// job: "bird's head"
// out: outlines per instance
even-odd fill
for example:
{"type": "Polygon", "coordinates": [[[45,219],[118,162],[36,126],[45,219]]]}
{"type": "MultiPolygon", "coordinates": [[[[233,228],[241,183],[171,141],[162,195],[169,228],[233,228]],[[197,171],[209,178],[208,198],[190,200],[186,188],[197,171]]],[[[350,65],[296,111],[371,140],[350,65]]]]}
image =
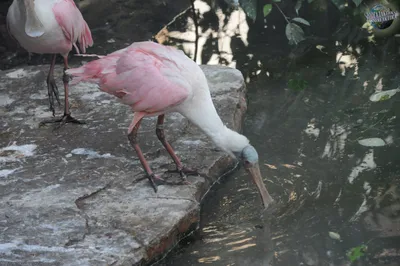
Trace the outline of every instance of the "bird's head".
{"type": "Polygon", "coordinates": [[[242,151],[238,153],[236,153],[236,157],[242,162],[246,170],[256,185],[260,194],[264,206],[266,209],[273,200],[269,194],[263,182],[260,171],[259,167],[258,158],[258,154],[256,150],[252,145],[248,144],[248,145],[244,147],[242,151]]]}

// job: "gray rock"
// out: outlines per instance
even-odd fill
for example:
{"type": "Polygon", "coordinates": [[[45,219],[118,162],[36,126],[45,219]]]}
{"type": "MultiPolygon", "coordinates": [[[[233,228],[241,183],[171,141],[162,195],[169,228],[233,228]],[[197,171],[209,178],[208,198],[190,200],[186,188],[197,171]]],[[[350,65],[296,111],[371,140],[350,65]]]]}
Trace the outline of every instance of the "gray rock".
{"type": "MultiPolygon", "coordinates": [[[[189,176],[190,185],[171,185],[159,186],[159,192],[155,194],[146,178],[134,151],[129,145],[126,134],[133,115],[129,108],[119,103],[117,99],[98,90],[97,86],[82,83],[70,88],[71,110],[73,117],[87,121],[86,125],[69,124],[54,132],[52,126],[38,127],[39,121],[52,117],[48,108],[47,89],[45,81],[49,65],[41,66],[32,66],[0,72],[0,265],[132,265],[150,262],[175,245],[181,236],[197,224],[199,217],[199,202],[214,181],[226,171],[233,168],[236,162],[215,147],[203,133],[179,114],[166,115],[166,135],[185,165],[201,170],[208,178],[189,176]]],[[[244,78],[238,70],[219,66],[202,66],[208,79],[217,110],[228,126],[239,131],[241,127],[243,115],[246,110],[244,78]]],[[[140,144],[154,171],[158,173],[175,167],[155,135],[155,118],[145,118],[138,136],[140,144]]],[[[64,98],[61,80],[62,68],[56,66],[56,78],[62,99],[64,98]]],[[[62,105],[55,114],[62,115],[62,105]]],[[[170,178],[179,180],[177,175],[170,178]]]]}

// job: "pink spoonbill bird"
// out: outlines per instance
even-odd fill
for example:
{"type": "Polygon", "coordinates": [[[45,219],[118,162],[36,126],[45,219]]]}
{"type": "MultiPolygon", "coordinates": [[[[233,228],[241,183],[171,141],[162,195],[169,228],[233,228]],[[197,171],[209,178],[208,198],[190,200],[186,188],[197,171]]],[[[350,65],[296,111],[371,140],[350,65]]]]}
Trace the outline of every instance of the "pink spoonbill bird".
{"type": "Polygon", "coordinates": [[[79,42],[81,52],[85,53],[87,47],[92,46],[93,42],[90,30],[86,22],[73,0],[14,0],[8,11],[7,18],[7,25],[9,32],[25,50],[32,53],[45,54],[53,54],[51,65],[47,78],[48,95],[50,104],[50,109],[55,115],[54,102],[54,97],[60,105],[58,89],[54,79],[54,69],[57,54],[61,54],[64,60],[64,71],[63,80],[65,96],[64,114],[61,118],[42,121],[41,124],[50,123],[57,123],[61,126],[66,123],[76,123],[80,124],[85,123],[72,117],[69,110],[68,91],[68,85],[69,79],[65,72],[68,67],[68,55],[74,46],[76,51],[79,55],[79,50],[76,43],[79,42]]]}
{"type": "Polygon", "coordinates": [[[134,43],[127,47],[76,68],[70,68],[65,72],[73,77],[72,85],[82,81],[98,84],[101,90],[120,98],[124,104],[129,105],[134,113],[133,120],[128,129],[128,139],[135,150],[155,192],[157,192],[156,181],[163,181],[162,177],[154,174],[143,154],[137,140],[137,133],[143,118],[147,116],[158,116],[156,128],[156,135],[172,158],[182,179],[186,180],[185,174],[193,174],[197,172],[184,167],[165,137],[163,126],[165,113],[178,112],[200,128],[206,134],[212,139],[214,143],[234,158],[241,160],[257,186],[264,206],[267,207],[273,200],[269,194],[262,180],[258,162],[258,153],[246,137],[226,127],[218,115],[213,103],[206,78],[201,68],[181,51],[175,48],[161,45],[154,42],[146,41],[134,43]]]}

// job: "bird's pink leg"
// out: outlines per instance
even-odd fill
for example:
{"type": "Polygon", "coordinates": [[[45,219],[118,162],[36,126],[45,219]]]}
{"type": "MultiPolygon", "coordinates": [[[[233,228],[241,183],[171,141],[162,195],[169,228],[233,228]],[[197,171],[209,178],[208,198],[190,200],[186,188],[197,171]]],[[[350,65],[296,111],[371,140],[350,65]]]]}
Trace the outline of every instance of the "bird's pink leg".
{"type": "Polygon", "coordinates": [[[50,105],[50,109],[52,112],[53,116],[55,116],[54,99],[55,97],[57,101],[60,106],[59,93],[54,77],[54,69],[56,61],[57,54],[54,54],[52,60],[47,78],[46,83],[47,81],[48,93],[49,101],[50,105]]]}
{"type": "Polygon", "coordinates": [[[165,181],[163,179],[154,174],[149,165],[143,154],[143,153],[137,141],[137,133],[140,126],[141,120],[141,118],[136,124],[132,130],[128,135],[128,140],[129,138],[130,143],[135,150],[140,161],[154,190],[156,193],[157,191],[157,181],[161,182],[165,181]]]}
{"type": "MultiPolygon", "coordinates": [[[[68,57],[64,55],[64,69],[63,80],[65,100],[64,103],[64,115],[60,118],[42,121],[40,125],[51,123],[59,123],[56,129],[59,128],[65,124],[68,123],[85,124],[85,122],[84,121],[80,121],[72,117],[70,113],[69,106],[69,78],[67,74],[64,72],[69,68],[68,65],[68,57]]],[[[53,61],[50,71],[51,73],[54,71],[55,55],[53,61]]],[[[59,102],[58,95],[58,91],[57,89],[57,94],[55,94],[58,102],[59,102]]],[[[52,75],[52,79],[55,85],[54,78],[52,75]]],[[[53,117],[54,115],[54,109],[53,111],[53,117]]],[[[49,93],[49,98],[50,96],[50,91],[49,93]]]]}
{"type": "Polygon", "coordinates": [[[158,116],[157,124],[156,129],[156,133],[158,138],[161,142],[170,155],[176,165],[177,169],[175,170],[170,170],[167,172],[178,172],[185,183],[189,183],[186,179],[186,175],[184,174],[193,175],[201,175],[195,170],[194,170],[184,167],[179,158],[175,153],[172,147],[166,139],[165,137],[164,130],[164,121],[165,115],[163,114],[158,116]]]}

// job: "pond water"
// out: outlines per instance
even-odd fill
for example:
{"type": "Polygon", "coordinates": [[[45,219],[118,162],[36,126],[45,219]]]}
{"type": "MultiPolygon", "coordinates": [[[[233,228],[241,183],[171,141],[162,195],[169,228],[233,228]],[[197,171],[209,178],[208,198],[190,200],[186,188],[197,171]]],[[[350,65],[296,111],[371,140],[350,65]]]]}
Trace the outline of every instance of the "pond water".
{"type": "MultiPolygon", "coordinates": [[[[363,25],[357,22],[339,20],[339,12],[331,7],[316,14],[304,11],[303,15],[310,21],[311,27],[305,30],[306,34],[314,33],[320,37],[309,38],[296,48],[289,45],[285,33],[285,21],[277,10],[273,10],[265,22],[259,19],[254,23],[240,10],[231,10],[221,1],[222,8],[212,9],[206,1],[196,0],[195,4],[199,12],[200,36],[197,51],[197,62],[204,64],[222,64],[240,69],[246,80],[248,92],[248,110],[243,131],[259,152],[261,170],[270,193],[280,203],[273,214],[260,214],[261,203],[258,195],[242,168],[222,179],[211,191],[202,204],[201,223],[198,231],[184,240],[162,260],[154,264],[159,266],[186,265],[236,265],[240,266],[277,265],[400,265],[400,157],[399,148],[400,116],[399,93],[379,101],[371,101],[370,96],[376,92],[398,89],[400,83],[398,43],[395,37],[378,39],[375,44],[367,41],[368,33],[353,31],[363,25]],[[351,264],[347,252],[362,245],[369,247],[359,260],[351,264]],[[302,82],[303,86],[295,88],[287,83],[290,79],[302,82]],[[320,23],[326,16],[330,18],[329,23],[320,23]],[[335,63],[343,52],[340,64],[335,63]],[[338,39],[342,46],[334,45],[338,39]],[[348,41],[351,48],[345,49],[348,41]],[[341,27],[340,33],[333,31],[341,27]]],[[[85,18],[93,29],[96,46],[89,52],[103,54],[125,47],[134,41],[148,40],[177,14],[188,7],[186,1],[174,1],[173,5],[165,1],[100,1],[81,1],[85,18]]],[[[192,19],[185,12],[156,36],[160,42],[179,47],[193,59],[195,34],[192,19]]],[[[4,68],[27,62],[27,55],[10,50],[0,55],[4,68]]],[[[34,55],[29,63],[49,62],[49,57],[34,55]]]]}
{"type": "MultiPolygon", "coordinates": [[[[365,30],[355,34],[361,38],[353,43],[354,37],[350,32],[363,24],[334,20],[323,26],[332,36],[312,37],[294,49],[289,46],[284,31],[284,22],[278,11],[268,16],[269,28],[262,21],[254,24],[247,19],[242,11],[213,11],[199,3],[201,31],[197,57],[197,63],[222,64],[240,69],[247,80],[249,106],[243,131],[260,153],[262,172],[273,196],[280,204],[276,212],[268,217],[260,216],[260,202],[257,194],[243,170],[236,171],[214,188],[203,203],[200,230],[187,239],[165,259],[155,264],[160,266],[185,265],[280,265],[352,265],[347,253],[353,248],[355,252],[351,257],[355,258],[362,245],[366,245],[368,249],[354,265],[400,265],[400,219],[399,183],[400,163],[398,139],[400,107],[398,94],[385,101],[372,102],[369,97],[376,92],[397,89],[400,81],[398,45],[395,37],[376,40],[375,44],[366,41],[369,35],[365,30]],[[297,90],[287,84],[290,79],[307,81],[307,85],[297,90]],[[343,29],[334,35],[332,30],[336,25],[343,29]],[[343,46],[334,46],[339,38],[343,46]],[[352,28],[344,35],[346,27],[352,28]],[[340,64],[335,62],[341,55],[340,64]],[[347,43],[352,48],[346,49],[347,43]]],[[[168,28],[167,43],[180,47],[193,57],[195,49],[193,42],[195,36],[191,18],[184,17],[168,28]],[[186,25],[189,30],[183,32],[182,25],[186,25]]],[[[331,11],[324,15],[330,17],[336,11],[331,11]]],[[[318,23],[319,17],[315,16],[313,22],[318,23]]]]}

